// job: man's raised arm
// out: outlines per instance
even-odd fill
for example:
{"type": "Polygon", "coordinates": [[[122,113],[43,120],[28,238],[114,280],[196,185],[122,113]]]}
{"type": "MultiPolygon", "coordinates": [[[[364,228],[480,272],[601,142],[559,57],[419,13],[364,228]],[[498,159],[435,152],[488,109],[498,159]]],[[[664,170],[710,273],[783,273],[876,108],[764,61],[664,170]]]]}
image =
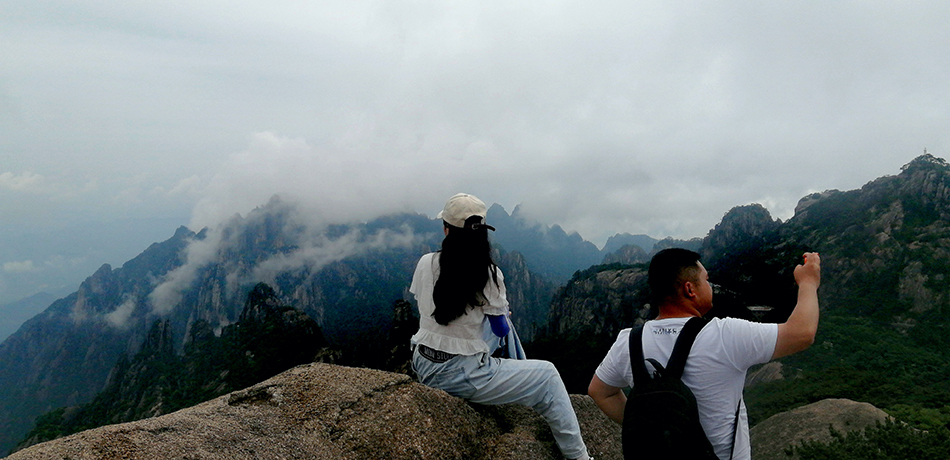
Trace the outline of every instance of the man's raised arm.
{"type": "Polygon", "coordinates": [[[790,355],[806,349],[814,342],[819,320],[819,306],[817,290],[820,284],[820,258],[818,253],[804,253],[805,264],[796,266],[794,273],[794,277],[798,286],[798,299],[795,308],[785,323],[778,325],[778,335],[772,359],[790,355]]]}

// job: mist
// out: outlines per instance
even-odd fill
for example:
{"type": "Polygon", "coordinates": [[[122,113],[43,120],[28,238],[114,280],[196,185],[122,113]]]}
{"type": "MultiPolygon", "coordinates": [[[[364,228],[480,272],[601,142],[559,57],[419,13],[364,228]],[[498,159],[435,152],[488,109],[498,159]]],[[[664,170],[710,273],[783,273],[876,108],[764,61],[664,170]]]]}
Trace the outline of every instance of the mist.
{"type": "Polygon", "coordinates": [[[312,213],[312,203],[308,205],[283,196],[275,195],[263,206],[257,207],[244,216],[238,214],[212,228],[206,227],[199,235],[191,240],[184,251],[184,263],[163,276],[147,297],[151,315],[166,315],[181,303],[184,292],[195,284],[204,268],[214,263],[224,272],[225,284],[224,295],[232,300],[243,294],[245,287],[261,282],[275,284],[277,277],[285,274],[316,273],[329,264],[372,251],[383,251],[396,248],[408,248],[418,243],[421,236],[416,236],[411,228],[381,229],[369,233],[359,225],[350,226],[345,233],[329,232],[329,226],[342,223],[337,220],[324,220],[326,214],[312,213]],[[244,257],[229,257],[237,254],[248,257],[248,251],[254,259],[247,264],[244,257]],[[269,240],[248,242],[249,238],[262,238],[269,240]],[[277,252],[273,252],[272,245],[278,246],[277,252]]]}
{"type": "Polygon", "coordinates": [[[180,226],[215,228],[236,214],[245,215],[277,194],[300,203],[301,212],[320,222],[366,221],[383,214],[406,211],[435,215],[449,196],[464,191],[546,225],[558,225],[600,246],[612,235],[626,233],[685,239],[704,235],[734,206],[761,202],[776,218],[789,219],[800,197],[830,189],[851,190],[898,169],[926,149],[941,158],[950,150],[946,48],[950,45],[947,2],[923,1],[911,6],[885,3],[599,2],[554,1],[539,5],[489,1],[472,4],[360,1],[337,4],[291,2],[153,5],[79,1],[66,6],[16,0],[0,3],[0,172],[0,230],[22,244],[0,243],[0,302],[77,284],[104,262],[117,266],[180,226]],[[70,237],[77,227],[99,236],[89,242],[70,237]],[[140,223],[162,221],[163,228],[140,223]]]}

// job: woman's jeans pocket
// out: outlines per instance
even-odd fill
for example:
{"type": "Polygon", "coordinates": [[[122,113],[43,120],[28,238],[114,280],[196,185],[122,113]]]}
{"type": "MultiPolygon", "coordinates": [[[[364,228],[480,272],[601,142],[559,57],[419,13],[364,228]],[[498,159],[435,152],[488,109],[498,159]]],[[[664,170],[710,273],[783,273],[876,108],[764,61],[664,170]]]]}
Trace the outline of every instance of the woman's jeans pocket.
{"type": "Polygon", "coordinates": [[[445,369],[434,374],[431,378],[431,383],[425,383],[429,386],[441,389],[451,395],[465,399],[470,399],[476,390],[476,388],[470,381],[464,368],[458,367],[449,369],[445,369]]]}

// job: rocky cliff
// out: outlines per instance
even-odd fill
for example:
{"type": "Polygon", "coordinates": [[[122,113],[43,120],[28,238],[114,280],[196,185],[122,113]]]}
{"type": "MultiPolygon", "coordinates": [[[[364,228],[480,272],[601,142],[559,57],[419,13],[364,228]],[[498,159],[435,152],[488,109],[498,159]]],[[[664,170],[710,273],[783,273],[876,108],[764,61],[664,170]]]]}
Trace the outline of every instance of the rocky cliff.
{"type": "MultiPolygon", "coordinates": [[[[321,364],[298,366],[262,383],[175,413],[136,422],[103,427],[23,449],[9,456],[9,460],[34,459],[163,459],[175,458],[231,460],[269,458],[304,459],[504,459],[561,460],[547,424],[530,409],[518,406],[479,406],[419,384],[402,374],[321,364]]],[[[621,459],[619,426],[605,417],[587,396],[571,396],[589,450],[597,459],[621,459]]]]}
{"type": "MultiPolygon", "coordinates": [[[[532,410],[516,405],[494,406],[477,405],[424,386],[401,374],[315,363],[296,367],[263,382],[175,413],[134,422],[98,428],[23,449],[9,456],[9,460],[98,459],[165,459],[174,458],[231,460],[273,458],[317,460],[322,459],[457,459],[562,460],[545,421],[532,410]]],[[[751,430],[755,460],[784,460],[783,448],[806,439],[828,439],[828,425],[845,432],[863,428],[887,416],[871,405],[844,400],[826,400],[772,417],[751,430]]],[[[590,452],[598,459],[621,460],[620,427],[605,417],[588,396],[570,396],[590,452]]]]}

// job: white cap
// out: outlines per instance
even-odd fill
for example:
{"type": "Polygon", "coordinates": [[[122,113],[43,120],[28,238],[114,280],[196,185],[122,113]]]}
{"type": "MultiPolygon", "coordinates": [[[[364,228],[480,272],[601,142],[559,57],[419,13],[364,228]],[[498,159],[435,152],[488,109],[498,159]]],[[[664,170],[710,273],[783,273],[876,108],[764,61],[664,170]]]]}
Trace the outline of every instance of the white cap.
{"type": "Polygon", "coordinates": [[[455,227],[464,228],[466,220],[473,216],[480,216],[481,220],[478,224],[494,231],[494,228],[485,224],[485,219],[487,215],[487,209],[484,203],[475,196],[463,193],[458,193],[449,199],[442,210],[437,216],[448,224],[455,227]]]}

